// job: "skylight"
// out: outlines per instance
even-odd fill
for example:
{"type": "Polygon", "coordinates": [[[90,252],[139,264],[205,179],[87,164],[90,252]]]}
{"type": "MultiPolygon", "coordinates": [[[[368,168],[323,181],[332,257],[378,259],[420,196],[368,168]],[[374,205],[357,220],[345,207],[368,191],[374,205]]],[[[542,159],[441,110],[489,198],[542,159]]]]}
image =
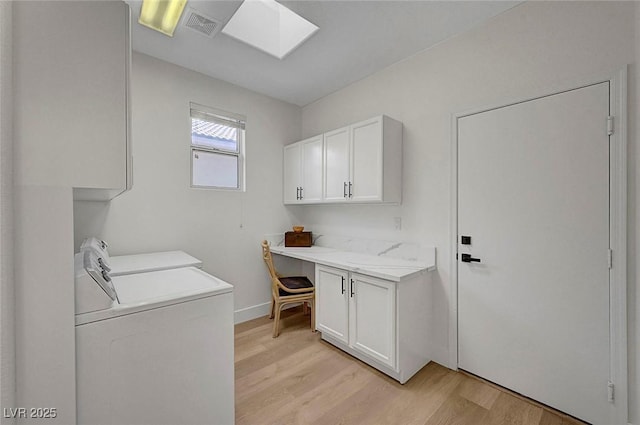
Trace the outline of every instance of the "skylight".
{"type": "Polygon", "coordinates": [[[282,59],[317,31],[318,27],[274,0],[245,0],[222,30],[222,32],[241,41],[278,58],[282,59]]]}

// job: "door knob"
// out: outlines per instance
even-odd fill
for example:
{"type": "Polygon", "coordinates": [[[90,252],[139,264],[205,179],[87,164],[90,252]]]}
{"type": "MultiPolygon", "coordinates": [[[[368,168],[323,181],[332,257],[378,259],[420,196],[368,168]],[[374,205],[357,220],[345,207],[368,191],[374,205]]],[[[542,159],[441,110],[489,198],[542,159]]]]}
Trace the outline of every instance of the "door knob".
{"type": "Polygon", "coordinates": [[[473,262],[481,262],[481,259],[477,258],[473,258],[470,254],[461,254],[461,261],[464,262],[468,263],[473,262]]]}

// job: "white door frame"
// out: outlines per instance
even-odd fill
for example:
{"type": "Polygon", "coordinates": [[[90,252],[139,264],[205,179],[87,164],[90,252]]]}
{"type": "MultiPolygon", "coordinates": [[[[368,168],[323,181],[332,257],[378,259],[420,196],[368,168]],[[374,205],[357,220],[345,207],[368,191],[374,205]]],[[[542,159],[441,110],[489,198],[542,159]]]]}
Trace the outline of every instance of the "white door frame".
{"type": "MultiPolygon", "coordinates": [[[[614,423],[628,423],[627,345],[627,310],[626,306],[627,282],[627,103],[627,66],[612,76],[583,80],[570,87],[564,86],[541,95],[453,114],[451,136],[451,193],[450,240],[451,244],[449,330],[449,352],[448,367],[454,370],[458,370],[458,280],[457,267],[458,203],[458,120],[466,116],[520,103],[563,92],[603,82],[610,82],[610,115],[614,117],[614,130],[610,138],[610,199],[609,203],[610,221],[610,246],[613,252],[610,275],[610,379],[615,386],[614,423]]],[[[603,122],[603,129],[608,124],[603,122]]]]}

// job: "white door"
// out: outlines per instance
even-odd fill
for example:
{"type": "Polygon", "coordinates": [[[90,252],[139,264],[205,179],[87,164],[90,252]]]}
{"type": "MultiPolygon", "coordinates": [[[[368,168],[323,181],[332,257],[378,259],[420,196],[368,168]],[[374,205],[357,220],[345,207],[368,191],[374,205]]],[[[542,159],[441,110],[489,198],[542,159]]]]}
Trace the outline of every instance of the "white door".
{"type": "Polygon", "coordinates": [[[323,171],[323,136],[321,135],[301,142],[302,166],[301,201],[310,203],[322,201],[323,171]]]}
{"type": "Polygon", "coordinates": [[[382,118],[378,117],[367,121],[356,124],[351,127],[351,180],[352,186],[349,193],[351,194],[350,198],[354,201],[382,201],[382,185],[383,177],[382,173],[383,167],[383,147],[382,118]]]}
{"type": "Polygon", "coordinates": [[[343,270],[322,266],[316,266],[316,318],[317,328],[320,332],[325,333],[342,342],[348,345],[348,322],[349,318],[348,311],[349,307],[348,284],[348,272],[343,270]]]}
{"type": "Polygon", "coordinates": [[[350,313],[350,346],[355,349],[395,370],[396,332],[396,300],[396,285],[392,282],[357,274],[352,274],[349,283],[350,313]]]}
{"type": "Polygon", "coordinates": [[[325,133],[324,138],[324,144],[325,156],[324,161],[325,173],[324,177],[325,181],[324,196],[325,201],[335,202],[347,200],[349,177],[349,149],[350,145],[349,136],[349,127],[344,128],[325,133]]]}
{"type": "Polygon", "coordinates": [[[300,144],[296,143],[284,147],[283,164],[283,198],[285,204],[299,202],[299,189],[301,185],[301,161],[300,144]]]}
{"type": "Polygon", "coordinates": [[[602,83],[464,117],[458,120],[458,320],[459,367],[591,423],[608,424],[613,405],[608,403],[607,388],[609,377],[609,149],[606,125],[609,108],[609,83],[602,83]],[[467,255],[481,262],[463,262],[462,255],[467,255]],[[470,244],[462,243],[461,236],[470,236],[470,244]]]}

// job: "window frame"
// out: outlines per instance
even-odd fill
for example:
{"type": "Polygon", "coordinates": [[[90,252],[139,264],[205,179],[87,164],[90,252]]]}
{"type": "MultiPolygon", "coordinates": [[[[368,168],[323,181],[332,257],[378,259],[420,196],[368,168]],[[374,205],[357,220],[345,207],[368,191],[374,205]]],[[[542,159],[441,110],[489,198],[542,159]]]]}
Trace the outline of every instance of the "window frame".
{"type": "Polygon", "coordinates": [[[193,129],[193,118],[197,119],[223,125],[237,128],[237,151],[194,144],[192,134],[190,137],[189,149],[190,155],[190,188],[197,189],[233,191],[242,192],[246,191],[245,182],[245,174],[246,176],[245,162],[246,117],[242,115],[216,109],[192,102],[190,102],[189,124],[193,129]],[[211,153],[215,154],[232,156],[237,158],[237,187],[232,187],[205,185],[198,185],[194,184],[194,155],[198,152],[211,153]]]}

